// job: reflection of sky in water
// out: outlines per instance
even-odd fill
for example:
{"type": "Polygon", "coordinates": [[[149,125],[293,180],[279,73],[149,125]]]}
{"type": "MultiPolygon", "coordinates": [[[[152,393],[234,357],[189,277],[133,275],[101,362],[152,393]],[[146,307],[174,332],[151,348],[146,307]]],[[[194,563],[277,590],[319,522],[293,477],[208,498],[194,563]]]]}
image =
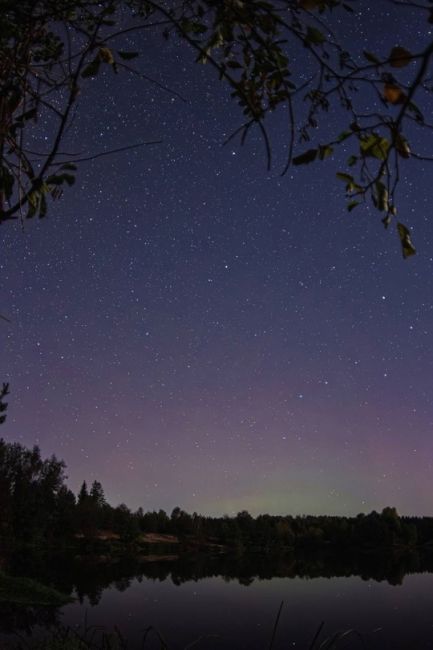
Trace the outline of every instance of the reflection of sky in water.
{"type": "MultiPolygon", "coordinates": [[[[83,623],[85,610],[89,625],[116,625],[128,638],[131,644],[138,643],[146,626],[152,625],[158,629],[172,649],[179,650],[202,635],[218,634],[219,639],[206,639],[197,647],[212,650],[263,650],[269,646],[274,621],[281,599],[284,603],[274,650],[286,650],[291,647],[307,648],[320,622],[325,621],[325,634],[352,628],[364,633],[370,649],[416,650],[433,648],[433,576],[429,574],[407,575],[402,586],[394,587],[385,582],[363,581],[359,577],[308,580],[283,578],[262,581],[256,580],[247,588],[236,581],[226,582],[220,577],[188,582],[177,587],[170,581],[132,580],[130,588],[122,593],[113,588],[105,591],[98,606],[92,608],[86,600],[82,607],[77,604],[66,607],[64,611],[64,622],[71,625],[83,623]]],[[[353,637],[340,648],[356,648],[362,645],[353,637]]],[[[150,643],[145,647],[151,650],[158,645],[150,643]]]]}

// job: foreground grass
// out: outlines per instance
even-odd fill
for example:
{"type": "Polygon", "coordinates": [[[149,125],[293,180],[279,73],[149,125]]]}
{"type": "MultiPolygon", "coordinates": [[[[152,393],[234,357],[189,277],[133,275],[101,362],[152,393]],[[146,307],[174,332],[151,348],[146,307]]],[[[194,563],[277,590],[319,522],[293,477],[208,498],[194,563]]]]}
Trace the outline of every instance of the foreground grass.
{"type": "MultiPolygon", "coordinates": [[[[122,638],[120,634],[103,634],[97,641],[87,638],[83,638],[74,631],[68,630],[42,641],[15,645],[13,650],[129,650],[130,648],[126,640],[122,638]]],[[[352,637],[354,644],[350,646],[353,650],[366,647],[361,635],[352,629],[343,632],[339,632],[325,638],[320,633],[316,634],[312,642],[306,642],[303,650],[338,650],[339,647],[348,649],[348,645],[341,646],[339,642],[348,641],[348,637],[352,637]]],[[[199,650],[205,650],[210,647],[207,642],[218,637],[210,636],[208,637],[200,637],[189,644],[182,650],[191,650],[195,648],[199,650]]],[[[158,650],[171,650],[158,633],[156,633],[159,642],[158,650]]],[[[140,649],[145,650],[147,646],[145,633],[140,649]]],[[[268,645],[262,650],[272,650],[274,646],[273,641],[268,645]]],[[[234,647],[229,650],[236,650],[234,647]]]]}
{"type": "MultiPolygon", "coordinates": [[[[113,633],[108,633],[97,627],[91,627],[80,633],[70,628],[58,627],[49,638],[36,642],[28,642],[23,645],[15,645],[13,650],[133,650],[117,629],[113,633]]],[[[349,645],[353,650],[367,647],[361,634],[351,629],[324,637],[323,632],[324,624],[322,621],[312,639],[307,639],[303,650],[336,650],[350,647],[346,644],[350,636],[354,644],[349,645]],[[343,647],[340,642],[346,642],[343,647]]],[[[148,641],[156,640],[158,650],[171,650],[157,630],[151,626],[145,630],[140,646],[140,650],[146,650],[148,641]]],[[[212,640],[223,640],[220,636],[210,635],[197,638],[182,649],[190,650],[194,648],[204,650],[214,646],[207,643],[212,640]]],[[[273,650],[281,608],[280,608],[269,643],[264,646],[263,650],[273,650]]],[[[233,646],[230,650],[236,650],[233,646]]]]}
{"type": "Polygon", "coordinates": [[[60,607],[74,600],[70,597],[61,593],[55,589],[44,585],[34,580],[28,578],[8,576],[0,572],[0,603],[11,603],[19,605],[31,605],[60,607]]]}
{"type": "MultiPolygon", "coordinates": [[[[15,640],[6,645],[1,645],[0,650],[133,650],[130,645],[115,626],[113,631],[107,632],[106,628],[98,626],[87,626],[86,618],[84,625],[80,630],[58,624],[51,628],[44,637],[39,639],[25,638],[17,634],[15,640]]],[[[0,603],[11,603],[21,606],[49,606],[58,607],[73,601],[70,597],[28,578],[13,578],[0,572],[0,603]]],[[[366,648],[364,638],[356,630],[350,629],[325,637],[323,633],[325,622],[321,622],[314,635],[306,638],[304,650],[338,650],[342,641],[346,642],[351,636],[351,648],[366,648]]],[[[151,647],[160,650],[172,650],[159,632],[152,625],[144,629],[139,650],[147,650],[148,642],[153,642],[151,647]]],[[[207,635],[195,639],[182,650],[203,649],[215,647],[210,641],[224,641],[221,635],[207,635]]],[[[281,601],[270,635],[269,643],[265,644],[263,650],[273,650],[278,631],[279,623],[284,603],[281,601]]],[[[345,643],[344,648],[349,648],[345,643]]]]}

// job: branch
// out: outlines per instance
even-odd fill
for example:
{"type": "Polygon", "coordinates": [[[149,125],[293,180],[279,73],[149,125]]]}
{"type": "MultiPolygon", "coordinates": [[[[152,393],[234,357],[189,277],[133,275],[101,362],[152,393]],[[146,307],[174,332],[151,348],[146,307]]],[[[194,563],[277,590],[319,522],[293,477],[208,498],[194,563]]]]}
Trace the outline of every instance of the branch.
{"type": "MultiPolygon", "coordinates": [[[[71,160],[70,162],[77,163],[85,162],[90,161],[106,156],[118,153],[137,148],[149,145],[162,144],[162,139],[157,141],[148,141],[137,143],[119,148],[114,149],[85,157],[71,160]]],[[[62,161],[62,165],[63,164],[69,161],[62,161]]],[[[51,163],[54,165],[58,163],[51,163]]]]}

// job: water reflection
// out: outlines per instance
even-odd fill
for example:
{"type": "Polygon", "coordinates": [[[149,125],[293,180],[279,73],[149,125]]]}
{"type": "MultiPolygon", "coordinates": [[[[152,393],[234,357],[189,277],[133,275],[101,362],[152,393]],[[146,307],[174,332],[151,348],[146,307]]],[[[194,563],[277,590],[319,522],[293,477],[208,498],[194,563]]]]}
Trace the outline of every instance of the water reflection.
{"type": "MultiPolygon", "coordinates": [[[[433,647],[428,640],[433,637],[430,619],[432,577],[418,574],[433,573],[433,554],[417,552],[369,553],[356,551],[336,553],[327,548],[317,552],[302,552],[273,555],[249,554],[237,555],[121,556],[114,559],[106,555],[79,555],[75,553],[61,553],[48,558],[38,554],[11,553],[7,558],[7,570],[16,575],[25,575],[77,597],[78,603],[62,609],[2,607],[0,618],[0,632],[9,634],[18,632],[31,635],[35,627],[49,628],[61,621],[69,625],[80,625],[88,613],[92,624],[113,626],[118,625],[128,638],[140,639],[146,625],[155,625],[174,640],[184,639],[186,645],[200,635],[224,632],[232,641],[213,642],[212,648],[264,648],[269,646],[269,634],[278,604],[284,598],[291,613],[281,620],[281,647],[277,642],[274,649],[290,647],[290,643],[309,644],[311,633],[322,619],[327,620],[329,631],[353,626],[370,633],[376,626],[386,629],[386,643],[393,641],[395,648],[405,647],[399,625],[418,617],[416,633],[421,637],[417,649],[433,647]],[[404,589],[392,587],[404,584],[404,589]]],[[[183,647],[177,640],[173,647],[183,647]]]]}
{"type": "Polygon", "coordinates": [[[335,552],[331,548],[313,552],[299,551],[273,555],[259,554],[224,554],[220,555],[198,554],[178,556],[157,555],[121,556],[114,558],[104,555],[81,555],[70,553],[59,553],[48,557],[38,553],[10,553],[6,563],[8,571],[13,575],[26,576],[50,585],[67,594],[74,593],[81,603],[85,597],[92,606],[97,605],[105,589],[112,588],[122,592],[129,588],[133,579],[149,579],[160,582],[167,580],[178,586],[190,581],[197,581],[207,578],[221,576],[226,582],[235,581],[244,586],[249,586],[257,580],[270,580],[274,578],[328,578],[358,576],[364,580],[385,581],[392,585],[401,585],[406,575],[426,572],[433,573],[433,554],[402,550],[385,553],[364,552],[352,550],[335,552]]]}

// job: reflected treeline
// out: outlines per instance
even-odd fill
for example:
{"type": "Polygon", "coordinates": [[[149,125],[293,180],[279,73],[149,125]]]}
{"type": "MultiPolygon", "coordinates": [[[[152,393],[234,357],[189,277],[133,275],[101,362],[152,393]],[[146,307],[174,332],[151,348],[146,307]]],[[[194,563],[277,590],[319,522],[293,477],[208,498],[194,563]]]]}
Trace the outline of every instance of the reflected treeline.
{"type": "MultiPolygon", "coordinates": [[[[247,587],[257,580],[270,580],[274,578],[328,578],[358,576],[365,580],[386,581],[392,585],[402,585],[405,575],[423,572],[433,572],[433,555],[416,551],[406,552],[376,553],[356,551],[335,553],[330,549],[322,549],[311,552],[288,552],[277,554],[226,554],[222,555],[188,554],[159,560],[144,556],[118,558],[115,562],[103,556],[78,556],[70,553],[45,556],[39,552],[13,553],[4,556],[8,571],[16,575],[25,575],[52,586],[65,593],[74,594],[81,603],[86,599],[91,606],[97,606],[105,589],[127,590],[134,579],[139,580],[169,581],[178,586],[191,581],[197,581],[208,578],[221,577],[227,582],[234,581],[247,587]]],[[[0,633],[18,633],[30,634],[35,626],[48,628],[61,622],[61,611],[53,608],[20,606],[2,604],[0,611],[0,633]]]]}
{"type": "Polygon", "coordinates": [[[43,584],[52,586],[62,593],[75,595],[81,603],[86,597],[92,606],[98,604],[104,590],[113,587],[120,591],[125,591],[135,577],[143,575],[142,561],[137,558],[126,556],[118,558],[114,561],[103,556],[97,555],[89,555],[79,556],[71,552],[53,553],[46,555],[36,549],[27,549],[27,553],[17,552],[7,553],[6,569],[11,575],[29,577],[43,584]]]}
{"type": "Polygon", "coordinates": [[[365,580],[385,581],[393,585],[401,585],[406,574],[433,572],[433,554],[415,551],[379,553],[356,551],[334,553],[331,548],[306,552],[294,551],[276,554],[188,554],[159,560],[145,556],[133,557],[122,557],[114,561],[105,556],[80,556],[64,553],[45,557],[39,553],[10,554],[7,562],[10,573],[29,576],[43,583],[48,584],[65,593],[76,595],[81,602],[86,598],[92,606],[98,604],[104,590],[110,588],[125,591],[134,579],[143,580],[147,579],[160,581],[169,580],[176,585],[208,578],[221,576],[226,581],[236,581],[247,587],[256,580],[270,580],[274,578],[325,578],[359,576],[365,580]]]}
{"type": "Polygon", "coordinates": [[[325,578],[359,576],[365,580],[386,581],[393,585],[401,585],[406,574],[425,572],[433,572],[433,555],[423,557],[417,552],[401,554],[364,553],[360,552],[338,553],[321,550],[309,553],[295,552],[273,555],[254,554],[230,555],[211,557],[205,555],[188,558],[180,558],[171,562],[152,562],[143,568],[143,577],[161,580],[170,579],[176,586],[191,580],[196,581],[205,578],[221,576],[227,581],[234,580],[247,586],[258,580],[270,580],[274,578],[325,578]]]}

